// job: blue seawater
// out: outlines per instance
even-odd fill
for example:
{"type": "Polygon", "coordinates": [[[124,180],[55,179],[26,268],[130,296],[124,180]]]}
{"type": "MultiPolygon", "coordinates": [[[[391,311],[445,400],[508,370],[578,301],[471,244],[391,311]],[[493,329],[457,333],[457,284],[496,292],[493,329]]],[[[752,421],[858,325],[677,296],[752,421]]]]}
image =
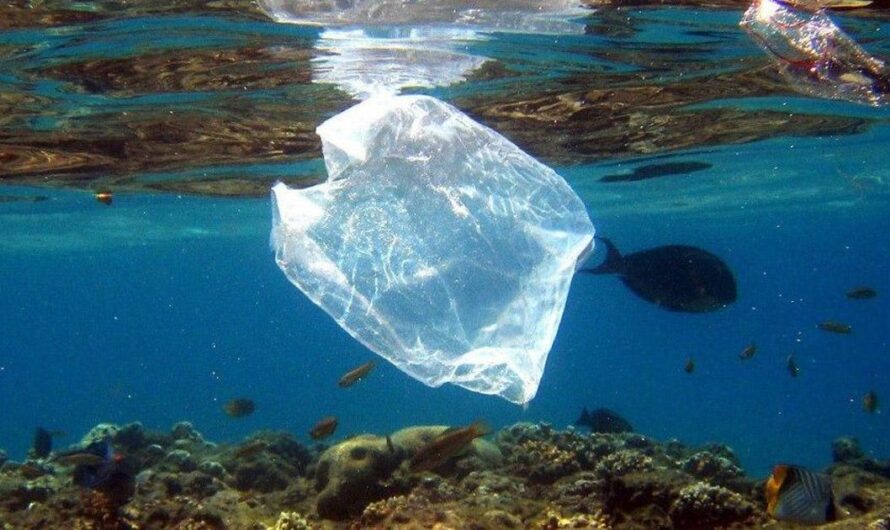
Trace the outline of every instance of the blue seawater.
{"type": "MultiPolygon", "coordinates": [[[[95,202],[90,191],[22,186],[0,187],[2,195],[46,195],[49,201],[0,203],[0,445],[16,458],[25,456],[35,425],[70,433],[57,443],[73,443],[95,423],[140,421],[159,430],[186,419],[214,441],[236,441],[260,429],[287,430],[308,442],[308,430],[321,416],[336,415],[341,420],[335,439],[363,432],[387,432],[414,424],[465,424],[482,417],[496,427],[519,421],[546,421],[561,429],[573,422],[583,406],[612,408],[630,420],[639,432],[661,440],[676,438],[688,444],[719,442],[731,445],[750,473],[764,477],[775,462],[792,462],[818,468],[830,463],[830,443],[839,436],[856,436],[868,454],[881,459],[890,455],[890,424],[886,411],[870,414],[862,411],[861,397],[870,390],[890,401],[890,353],[887,326],[890,309],[890,174],[885,163],[890,133],[886,110],[794,96],[715,99],[702,106],[864,117],[870,125],[854,135],[813,137],[782,136],[741,144],[672,150],[671,159],[712,163],[711,170],[629,183],[600,183],[602,176],[660,160],[650,155],[556,166],[586,202],[599,234],[608,236],[626,253],[666,244],[698,245],[722,257],[738,276],[739,301],[711,314],[669,313],[636,297],[614,276],[576,276],[539,393],[527,409],[453,387],[427,388],[381,361],[369,378],[344,391],[335,384],[342,373],[374,357],[287,282],[268,247],[269,198],[217,198],[154,192],[117,192],[110,208],[95,202]],[[257,413],[235,421],[221,412],[226,400],[244,396],[257,401],[257,413]],[[851,335],[835,335],[816,328],[826,318],[851,323],[851,335]],[[872,300],[848,300],[845,291],[866,284],[879,292],[872,300]],[[752,341],[759,345],[755,358],[742,363],[737,354],[752,341]],[[793,351],[801,371],[792,379],[784,361],[793,351]],[[698,366],[692,375],[682,370],[689,355],[698,366]]],[[[60,82],[29,83],[15,73],[74,57],[216,47],[256,39],[265,42],[315,38],[317,30],[196,14],[115,19],[59,30],[11,30],[0,33],[0,44],[34,47],[4,61],[15,66],[0,82],[48,99],[54,106],[21,126],[51,130],[89,114],[150,107],[180,110],[216,105],[219,95],[204,92],[113,97],[73,91],[60,82]]],[[[665,55],[662,75],[669,81],[697,63],[697,75],[718,75],[728,61],[760,59],[759,51],[736,26],[739,11],[628,10],[640,30],[620,43],[627,51],[667,44],[691,47],[665,55]],[[688,31],[689,26],[721,35],[715,47],[696,48],[714,37],[688,31]]],[[[466,48],[526,70],[529,77],[508,82],[529,84],[582,71],[632,72],[642,67],[581,52],[617,46],[613,39],[594,35],[563,37],[497,34],[466,48]]],[[[187,179],[195,175],[276,177],[318,170],[319,160],[200,164],[135,175],[144,181],[187,179]]],[[[480,81],[424,91],[449,100],[503,88],[504,81],[480,81]]],[[[269,89],[243,95],[256,100],[298,98],[292,91],[269,89]]],[[[885,22],[849,20],[853,34],[890,28],[885,22]]],[[[876,53],[889,52],[886,38],[869,44],[876,53]]]]}

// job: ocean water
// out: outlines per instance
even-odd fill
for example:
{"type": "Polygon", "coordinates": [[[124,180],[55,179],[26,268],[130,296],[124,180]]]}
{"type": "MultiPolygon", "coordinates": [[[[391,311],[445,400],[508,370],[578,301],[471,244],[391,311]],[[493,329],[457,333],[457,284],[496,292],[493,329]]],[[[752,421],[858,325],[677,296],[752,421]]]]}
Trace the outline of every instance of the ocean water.
{"type": "MultiPolygon", "coordinates": [[[[73,443],[95,423],[140,421],[159,430],[186,419],[212,441],[237,441],[261,429],[290,431],[308,443],[308,429],[323,415],[341,419],[335,439],[364,432],[386,432],[416,424],[464,424],[481,417],[496,427],[519,421],[546,421],[561,429],[572,424],[583,406],[614,408],[645,435],[692,444],[719,442],[731,445],[750,474],[763,477],[776,461],[820,467],[830,464],[832,439],[853,435],[874,458],[890,457],[890,424],[886,413],[866,414],[860,401],[868,390],[890,400],[890,353],[887,326],[890,309],[890,176],[885,157],[890,140],[886,109],[804,97],[770,74],[768,60],[737,26],[740,8],[603,7],[579,21],[578,33],[472,32],[435,51],[485,58],[493,65],[486,75],[461,73],[446,86],[408,87],[403,91],[439,96],[507,136],[562,174],[583,199],[597,229],[626,253],[666,244],[696,245],[721,256],[736,274],[740,298],[726,309],[706,314],[670,313],[634,296],[615,276],[576,276],[538,395],[526,409],[454,387],[427,388],[382,361],[368,379],[344,391],[335,384],[343,372],[376,356],[359,345],[285,279],[269,251],[270,203],[265,191],[278,178],[306,184],[324,176],[313,127],[355,101],[349,91],[313,81],[312,73],[331,73],[330,51],[312,52],[324,36],[319,28],[274,23],[247,7],[224,10],[198,5],[172,9],[83,11],[84,4],[54,4],[40,13],[62,17],[50,24],[31,22],[12,4],[0,36],[0,196],[0,322],[0,445],[15,458],[24,458],[36,425],[69,433],[57,443],[73,443]],[[583,105],[600,96],[606,104],[585,115],[532,127],[534,114],[549,112],[544,102],[584,92],[583,105]],[[635,167],[679,161],[709,163],[707,170],[630,182],[601,182],[603,176],[629,173],[635,167]],[[243,396],[256,400],[258,411],[245,419],[230,419],[221,410],[226,400],[243,396]],[[843,336],[816,329],[827,318],[850,323],[854,332],[843,336]],[[861,284],[877,289],[874,300],[848,300],[844,292],[861,284]],[[96,203],[92,193],[101,188],[115,191],[113,206],[96,203]],[[801,369],[792,379],[784,361],[792,351],[801,369]],[[737,356],[753,340],[757,355],[744,363],[737,356]],[[698,365],[691,375],[682,370],[689,355],[698,365]],[[512,121],[506,105],[529,121],[512,121]]],[[[839,22],[873,54],[890,56],[889,23],[879,16],[842,15],[839,22]]],[[[328,81],[360,74],[361,63],[343,61],[356,70],[320,78],[328,81]]]]}

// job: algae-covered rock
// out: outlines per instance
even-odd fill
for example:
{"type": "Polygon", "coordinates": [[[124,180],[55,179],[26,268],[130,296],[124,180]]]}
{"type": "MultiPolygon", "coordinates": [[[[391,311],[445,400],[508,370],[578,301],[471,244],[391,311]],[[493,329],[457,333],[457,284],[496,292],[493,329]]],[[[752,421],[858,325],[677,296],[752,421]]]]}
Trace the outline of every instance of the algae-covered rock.
{"type": "Polygon", "coordinates": [[[203,437],[194,427],[190,422],[182,421],[173,425],[171,429],[171,435],[174,440],[187,440],[200,442],[203,441],[203,437]]]}
{"type": "Polygon", "coordinates": [[[83,436],[79,443],[79,446],[86,447],[93,443],[102,442],[108,439],[112,439],[121,429],[118,425],[107,423],[100,423],[92,428],[87,434],[83,436]]]}
{"type": "Polygon", "coordinates": [[[669,513],[676,528],[682,528],[692,530],[700,529],[705,530],[747,522],[757,510],[753,504],[740,495],[725,488],[708,484],[703,482],[697,482],[681,489],[670,508],[669,513]]]}
{"type": "Polygon", "coordinates": [[[267,530],[311,530],[312,527],[303,515],[297,512],[281,512],[274,526],[266,526],[267,530]]]}
{"type": "Polygon", "coordinates": [[[304,475],[312,457],[307,448],[299,443],[293,436],[287,433],[269,432],[262,432],[251,437],[243,443],[224,454],[220,462],[231,477],[228,482],[240,491],[256,491],[268,493],[287,489],[299,477],[304,475]]]}
{"type": "Polygon", "coordinates": [[[162,462],[162,467],[166,470],[185,472],[189,472],[197,469],[197,463],[189,452],[181,449],[176,449],[167,453],[162,462]]]}
{"type": "Polygon", "coordinates": [[[863,460],[865,456],[859,444],[857,439],[849,437],[842,437],[832,442],[832,453],[833,461],[837,463],[845,463],[863,460]]]}
{"type": "Polygon", "coordinates": [[[360,515],[369,503],[387,497],[387,489],[381,484],[398,466],[402,459],[402,453],[394,449],[393,444],[387,442],[387,438],[374,435],[363,435],[347,440],[329,448],[321,456],[315,471],[316,488],[318,492],[317,511],[322,517],[332,519],[343,519],[352,515],[360,515]]]}

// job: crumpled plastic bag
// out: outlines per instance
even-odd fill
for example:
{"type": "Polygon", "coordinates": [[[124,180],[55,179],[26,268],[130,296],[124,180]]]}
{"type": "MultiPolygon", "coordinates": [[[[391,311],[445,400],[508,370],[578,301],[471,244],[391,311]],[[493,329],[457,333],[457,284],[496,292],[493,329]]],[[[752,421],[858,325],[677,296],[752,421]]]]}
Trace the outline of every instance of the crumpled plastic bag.
{"type": "Polygon", "coordinates": [[[883,62],[871,56],[837,26],[828,16],[824,10],[814,12],[800,11],[771,0],[755,0],[744,14],[740,24],[775,62],[781,73],[797,91],[812,96],[877,105],[886,103],[886,95],[890,89],[890,78],[883,62]]]}
{"type": "Polygon", "coordinates": [[[534,398],[562,315],[575,267],[592,251],[594,229],[581,200],[560,176],[487,127],[482,126],[448,104],[427,96],[382,96],[369,99],[324,122],[317,131],[322,139],[328,180],[307,189],[292,189],[280,183],[273,188],[273,226],[270,238],[277,262],[290,281],[335,319],[352,336],[408,374],[431,387],[452,383],[479,393],[497,395],[521,405],[534,398]]]}

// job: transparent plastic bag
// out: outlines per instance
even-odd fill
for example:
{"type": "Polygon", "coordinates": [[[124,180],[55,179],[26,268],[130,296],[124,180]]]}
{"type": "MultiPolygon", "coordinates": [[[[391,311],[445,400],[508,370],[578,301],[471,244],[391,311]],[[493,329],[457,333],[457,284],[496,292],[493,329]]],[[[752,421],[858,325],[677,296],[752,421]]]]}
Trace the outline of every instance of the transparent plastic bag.
{"type": "Polygon", "coordinates": [[[771,0],[756,0],[745,13],[740,24],[772,58],[782,74],[796,90],[808,95],[877,105],[885,103],[890,83],[884,63],[868,54],[830,19],[824,10],[813,12],[800,11],[771,0]]]}
{"type": "Polygon", "coordinates": [[[271,240],[277,262],[290,281],[333,317],[353,337],[413,377],[433,387],[449,382],[476,392],[498,395],[515,403],[526,403],[535,396],[563,311],[571,280],[577,265],[591,250],[594,230],[582,202],[561,177],[493,131],[475,122],[453,107],[428,96],[374,97],[326,121],[319,128],[329,180],[307,189],[291,189],[280,183],[273,188],[273,225],[271,240]]]}

